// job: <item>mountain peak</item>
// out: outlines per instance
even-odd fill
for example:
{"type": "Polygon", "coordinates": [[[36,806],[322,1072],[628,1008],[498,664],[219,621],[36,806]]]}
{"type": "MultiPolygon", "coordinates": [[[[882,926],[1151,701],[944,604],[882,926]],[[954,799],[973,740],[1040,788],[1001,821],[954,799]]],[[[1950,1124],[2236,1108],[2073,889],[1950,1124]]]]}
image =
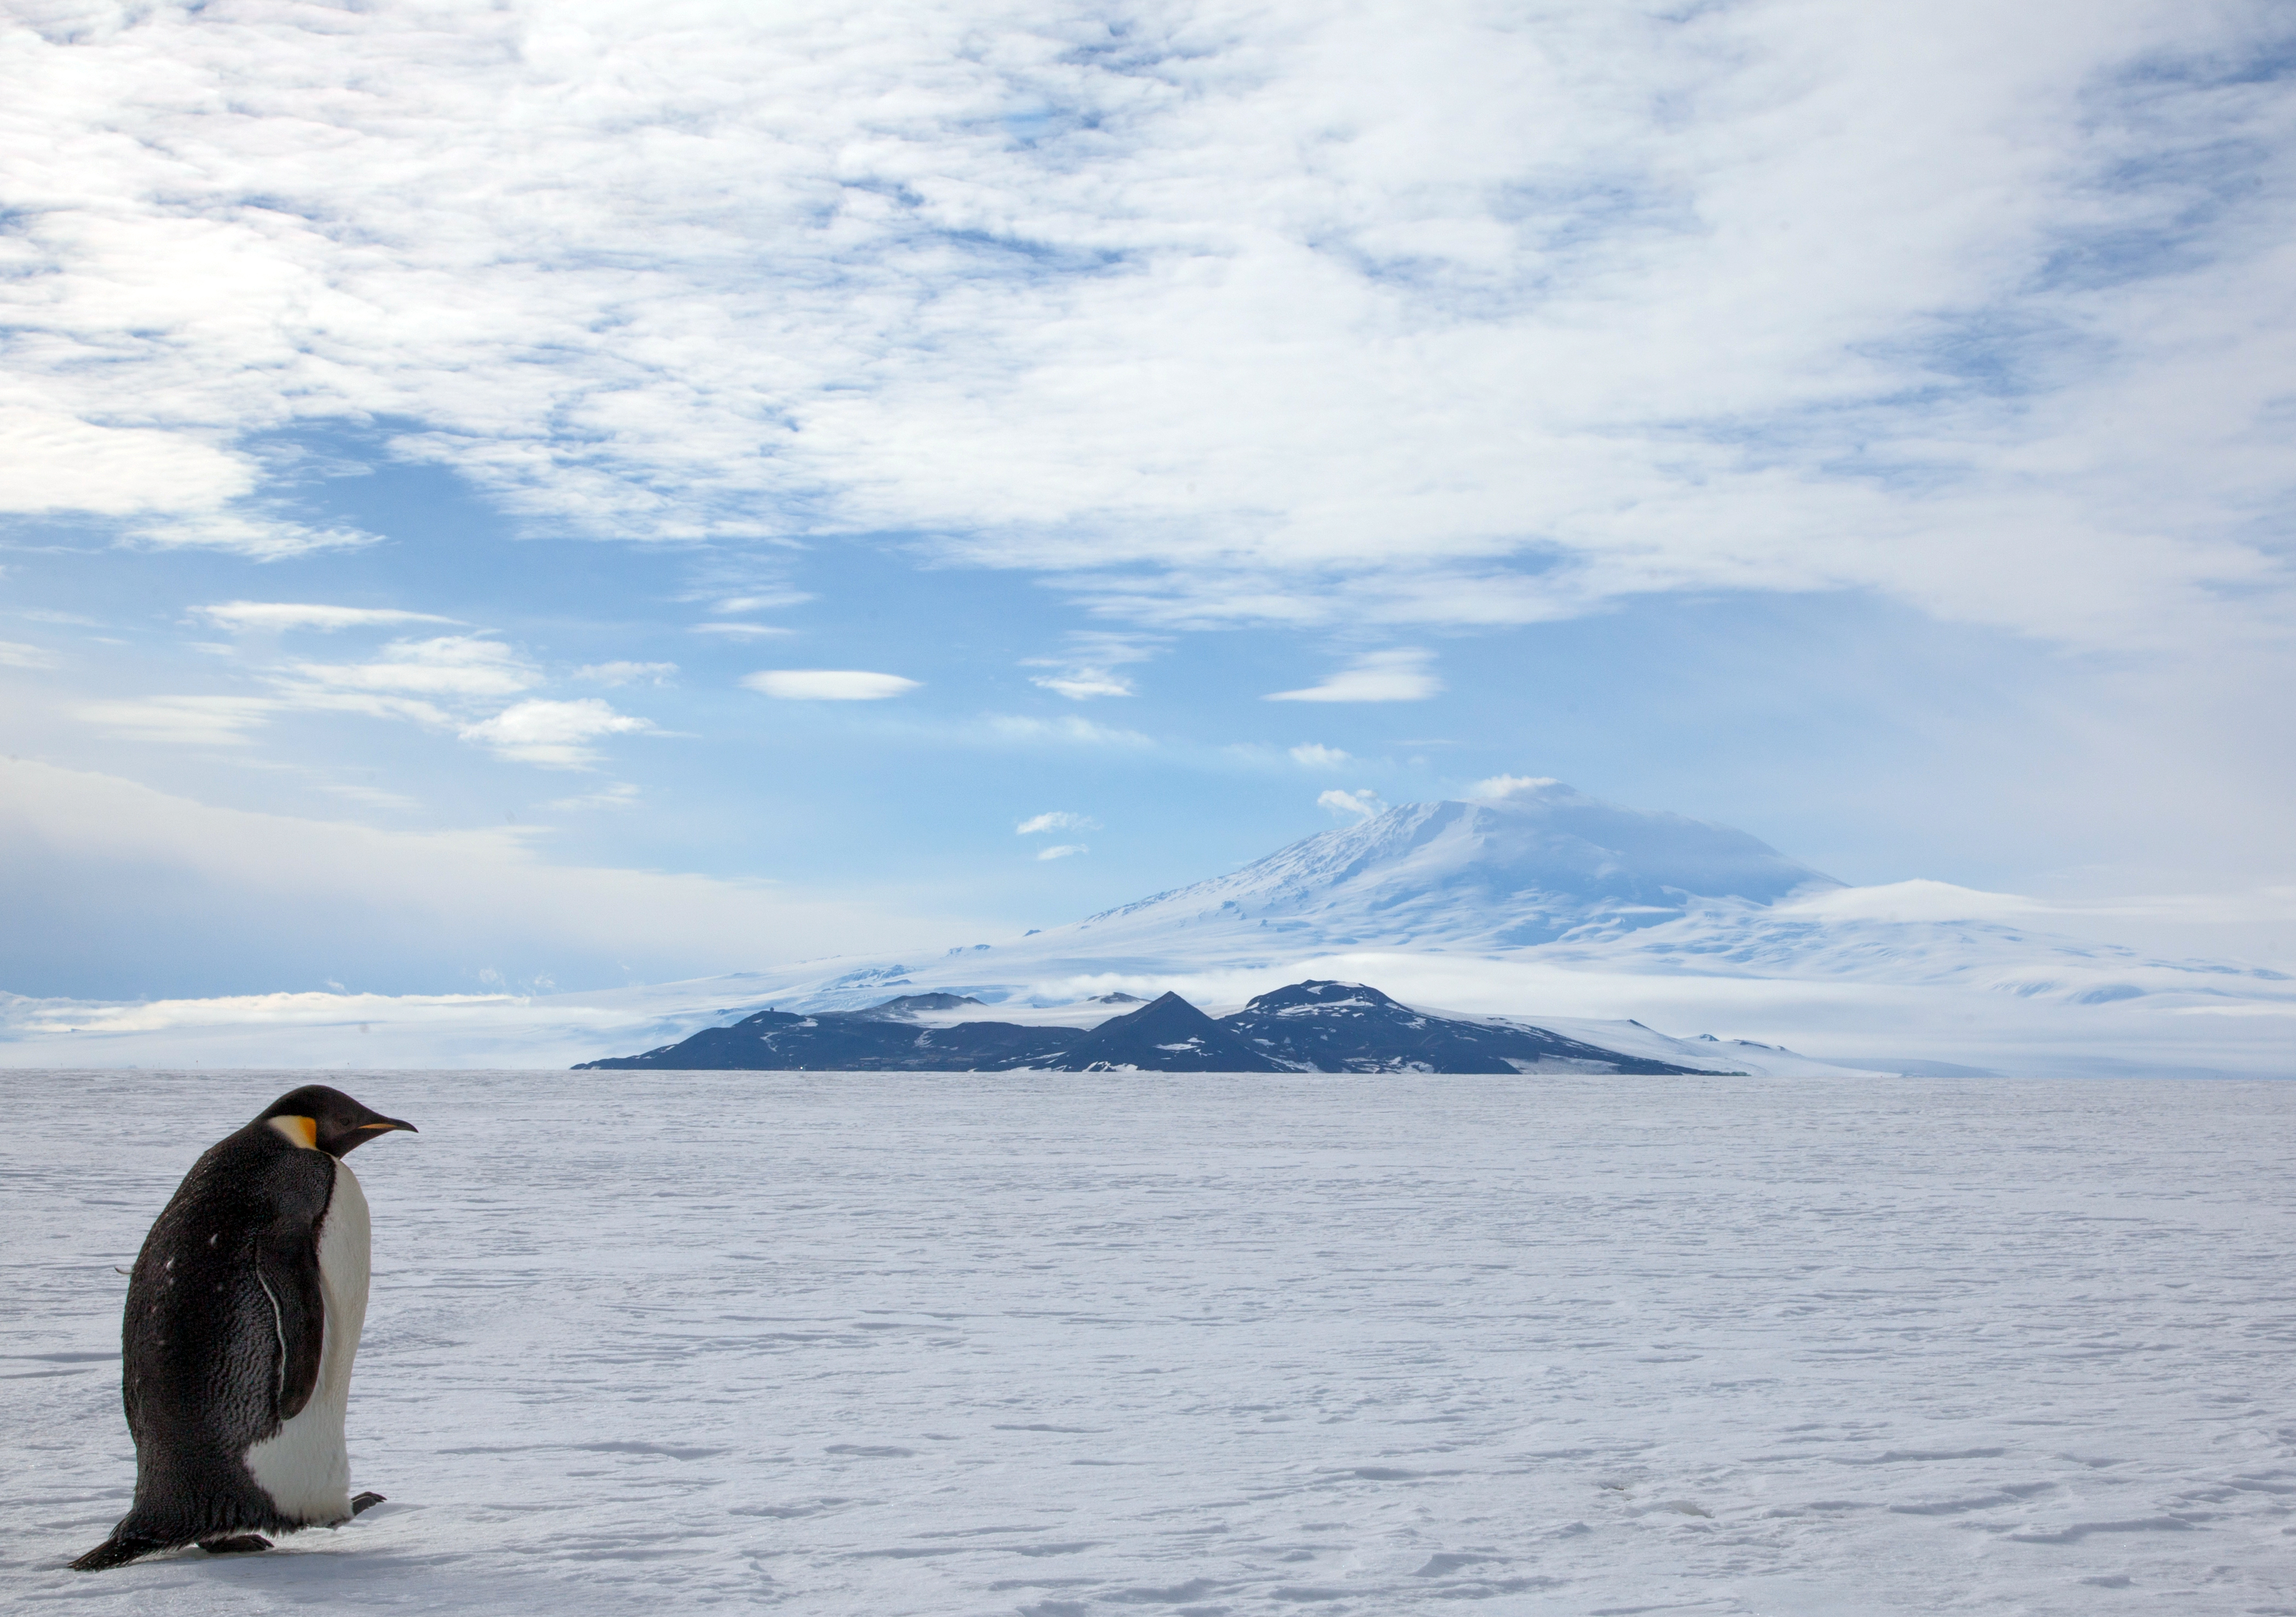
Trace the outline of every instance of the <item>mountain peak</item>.
{"type": "Polygon", "coordinates": [[[1591,798],[1560,782],[1539,780],[1490,800],[1444,800],[1398,805],[1357,824],[1314,834],[1234,872],[1092,916],[1074,930],[1119,933],[1185,926],[1283,933],[1307,933],[1320,945],[1510,948],[1553,940],[1587,930],[1615,933],[1675,918],[1702,900],[1766,906],[1797,891],[1834,889],[1841,884],[1742,832],[1665,812],[1628,808],[1591,798]]]}

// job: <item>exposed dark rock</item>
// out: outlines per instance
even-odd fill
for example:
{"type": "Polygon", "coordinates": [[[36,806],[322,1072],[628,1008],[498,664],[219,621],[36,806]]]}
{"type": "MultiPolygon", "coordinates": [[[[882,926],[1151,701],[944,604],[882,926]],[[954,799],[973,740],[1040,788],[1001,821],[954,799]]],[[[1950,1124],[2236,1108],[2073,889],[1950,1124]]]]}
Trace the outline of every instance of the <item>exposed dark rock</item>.
{"type": "Polygon", "coordinates": [[[865,1011],[804,1015],[770,1011],[757,1013],[728,1028],[705,1030],[681,1042],[634,1056],[582,1063],[582,1069],[842,1071],[999,1071],[1050,1061],[1086,1034],[1082,1029],[1029,1027],[997,1022],[966,1022],[952,1028],[923,1028],[876,1006],[865,1011]]]}
{"type": "Polygon", "coordinates": [[[1546,1031],[1431,1016],[1403,1005],[1374,987],[1310,979],[1258,997],[1222,1022],[1249,1047],[1289,1067],[1327,1071],[1424,1071],[1442,1073],[1504,1073],[1520,1070],[1515,1063],[1569,1063],[1587,1071],[1645,1074],[1684,1073],[1693,1070],[1624,1055],[1546,1031]]]}
{"type": "Polygon", "coordinates": [[[1067,1048],[1056,1063],[1031,1063],[1065,1071],[1128,1068],[1167,1071],[1267,1072],[1284,1070],[1275,1062],[1240,1041],[1226,1024],[1210,1018],[1176,993],[1168,992],[1139,1009],[1111,1019],[1067,1048]]]}
{"type": "Polygon", "coordinates": [[[1410,1009],[1368,986],[1316,980],[1271,991],[1226,1018],[1214,1020],[1173,992],[1090,1030],[982,1021],[942,1027],[919,1026],[916,1014],[978,1005],[977,999],[942,993],[906,996],[858,1011],[800,1014],[768,1010],[638,1055],[583,1063],[586,1069],[846,1071],[1107,1071],[1270,1072],[1288,1071],[1505,1073],[1536,1065],[1595,1072],[1677,1074],[1697,1071],[1611,1051],[1541,1030],[1433,1016],[1410,1009]]]}

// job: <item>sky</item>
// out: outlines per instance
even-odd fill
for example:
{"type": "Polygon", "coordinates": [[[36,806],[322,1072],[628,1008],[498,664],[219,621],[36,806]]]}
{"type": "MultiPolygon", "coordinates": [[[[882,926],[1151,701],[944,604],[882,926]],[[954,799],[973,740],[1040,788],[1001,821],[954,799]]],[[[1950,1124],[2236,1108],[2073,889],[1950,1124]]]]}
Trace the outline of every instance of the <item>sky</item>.
{"type": "Polygon", "coordinates": [[[2296,21],[2250,4],[0,4],[0,990],[109,998],[336,989],[390,994],[599,987],[835,954],[1004,938],[1212,874],[1384,804],[1461,795],[1510,772],[1739,827],[1850,883],[1927,879],[2153,915],[2159,946],[2296,958],[2291,428],[2296,428],[2296,21]]]}

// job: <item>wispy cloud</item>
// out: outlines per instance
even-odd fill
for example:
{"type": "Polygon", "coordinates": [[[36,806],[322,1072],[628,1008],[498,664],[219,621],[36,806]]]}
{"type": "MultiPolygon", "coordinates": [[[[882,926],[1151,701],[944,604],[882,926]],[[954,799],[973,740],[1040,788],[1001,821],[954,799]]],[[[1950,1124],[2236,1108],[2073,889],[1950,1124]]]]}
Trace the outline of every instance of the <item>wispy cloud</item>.
{"type": "Polygon", "coordinates": [[[1432,655],[1417,649],[1398,649],[1366,654],[1315,686],[1268,694],[1265,700],[1326,702],[1381,702],[1425,700],[1442,691],[1444,683],[1427,669],[1432,655]]]}
{"type": "Polygon", "coordinates": [[[794,589],[775,589],[726,597],[714,602],[713,610],[721,614],[734,615],[803,603],[816,598],[811,593],[794,589]]]}
{"type": "Polygon", "coordinates": [[[235,601],[197,607],[194,612],[226,628],[236,630],[283,631],[301,628],[332,632],[348,628],[421,623],[450,624],[456,620],[433,614],[395,609],[359,608],[327,604],[235,601]]]}
{"type": "Polygon", "coordinates": [[[592,792],[551,800],[542,805],[545,809],[572,811],[598,808],[613,809],[634,806],[642,797],[642,790],[630,783],[611,783],[592,792]]]}
{"type": "Polygon", "coordinates": [[[574,677],[614,687],[642,684],[663,686],[672,684],[678,671],[677,664],[663,661],[618,661],[584,666],[575,670],[574,677]]]}
{"type": "Polygon", "coordinates": [[[1475,783],[1467,794],[1471,800],[1498,801],[1519,793],[1533,792],[1560,784],[1554,779],[1501,774],[1475,783]]]}
{"type": "Polygon", "coordinates": [[[1088,817],[1066,811],[1050,811],[1026,819],[1015,826],[1015,834],[1029,835],[1061,830],[1093,830],[1100,828],[1100,822],[1088,817]]]}
{"type": "MultiPolygon", "coordinates": [[[[2271,8],[2136,2],[2031,40],[2055,13],[2003,9],[1940,32],[1928,6],[1589,8],[1527,29],[1472,12],[1279,6],[1207,28],[1128,4],[1109,14],[1123,50],[1080,49],[1074,20],[993,1],[962,10],[896,4],[859,31],[805,8],[739,8],[687,29],[630,11],[560,36],[538,12],[350,11],[248,53],[249,22],[164,8],[97,31],[19,29],[10,86],[63,151],[102,153],[29,182],[18,276],[0,505],[132,517],[145,541],[291,556],[368,536],[248,514],[259,470],[234,434],[388,408],[404,456],[445,463],[537,525],[652,538],[925,533],[946,557],[1078,579],[1136,620],[1526,622],[1669,590],[1871,590],[1942,616],[2093,644],[2194,640],[2202,623],[2277,635],[2291,580],[2256,520],[2285,500],[2275,429],[2289,343],[2281,249],[2296,231],[2271,8]],[[1037,137],[1012,139],[993,109],[1053,108],[1037,137]],[[334,131],[323,164],[293,133],[334,131]],[[633,145],[633,127],[698,133],[633,145]]],[[[1050,674],[1092,695],[1126,680],[1050,674]]]]}
{"type": "Polygon", "coordinates": [[[247,731],[263,726],[284,703],[271,699],[220,695],[187,695],[86,702],[72,710],[75,716],[126,740],[184,745],[247,745],[247,731]]]}
{"type": "Polygon", "coordinates": [[[319,789],[332,795],[370,807],[402,810],[421,808],[418,800],[406,795],[363,783],[322,780],[317,783],[319,789]]]}
{"type": "Polygon", "coordinates": [[[1032,684],[1071,700],[1084,701],[1100,697],[1128,697],[1136,694],[1131,679],[1114,671],[1120,665],[1150,660],[1161,646],[1157,643],[1106,632],[1090,631],[1069,635],[1068,656],[1027,659],[1021,666],[1049,669],[1056,671],[1030,677],[1032,684]]]}
{"type": "Polygon", "coordinates": [[[1133,730],[1099,724],[1073,715],[1047,718],[1027,716],[988,714],[980,722],[988,735],[996,740],[1019,743],[1047,743],[1099,747],[1145,748],[1154,744],[1149,736],[1133,730]]]}
{"type": "Polygon", "coordinates": [[[449,728],[457,721],[435,702],[421,698],[364,691],[342,690],[280,679],[273,686],[279,694],[272,704],[281,710],[353,713],[373,718],[410,721],[430,729],[449,728]]]}
{"type": "Polygon", "coordinates": [[[1314,743],[1304,743],[1289,749],[1289,757],[1304,767],[1314,769],[1330,769],[1341,767],[1353,761],[1352,755],[1342,750],[1314,743]]]}
{"type": "Polygon", "coordinates": [[[357,548],[378,543],[380,536],[344,526],[317,527],[281,518],[210,511],[186,513],[141,524],[129,530],[128,538],[150,548],[203,548],[226,551],[258,561],[278,562],[326,551],[357,548]]]}
{"type": "Polygon", "coordinates": [[[1070,700],[1083,701],[1101,697],[1128,697],[1136,694],[1130,679],[1102,669],[1073,669],[1059,674],[1031,677],[1031,683],[1070,700]]]}
{"type": "Polygon", "coordinates": [[[325,686],[372,691],[399,692],[441,697],[485,697],[513,694],[541,684],[542,675],[512,649],[497,642],[473,636],[460,636],[392,642],[376,661],[360,663],[300,662],[291,665],[295,674],[325,686]]]}
{"type": "Polygon", "coordinates": [[[1316,804],[1343,819],[1363,819],[1383,812],[1387,806],[1371,788],[1362,788],[1353,792],[1332,789],[1319,794],[1316,804]]]}
{"type": "Polygon", "coordinates": [[[1088,853],[1088,847],[1082,844],[1060,844],[1045,848],[1035,856],[1038,861],[1053,860],[1088,853]]]}
{"type": "Polygon", "coordinates": [[[812,669],[763,670],[742,677],[742,685],[776,699],[807,701],[875,701],[897,697],[920,687],[922,682],[887,673],[859,670],[812,669]]]}
{"type": "Polygon", "coordinates": [[[584,698],[572,701],[530,700],[520,702],[488,719],[463,728],[462,738],[485,746],[504,759],[552,767],[574,768],[589,767],[598,756],[593,743],[605,735],[647,732],[654,727],[647,719],[619,713],[602,699],[584,698]]]}
{"type": "Polygon", "coordinates": [[[783,627],[731,621],[706,621],[691,626],[691,632],[739,639],[760,639],[789,636],[794,631],[783,627]]]}
{"type": "Polygon", "coordinates": [[[0,666],[33,669],[51,669],[57,665],[53,654],[40,647],[20,643],[0,641],[0,666]]]}

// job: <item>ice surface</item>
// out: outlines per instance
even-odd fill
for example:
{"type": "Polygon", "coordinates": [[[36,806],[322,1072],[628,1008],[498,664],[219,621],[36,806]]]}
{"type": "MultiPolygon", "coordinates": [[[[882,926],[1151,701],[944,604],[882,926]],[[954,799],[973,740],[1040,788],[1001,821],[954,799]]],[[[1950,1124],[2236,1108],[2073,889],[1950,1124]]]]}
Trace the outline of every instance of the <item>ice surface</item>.
{"type": "Polygon", "coordinates": [[[15,1073],[0,1140],[6,1309],[0,1333],[0,1592],[20,1609],[84,1613],[536,1612],[620,1614],[771,1608],[825,1614],[1224,1613],[2255,1613],[2296,1605],[2296,1191],[2286,1171],[2296,1086],[2239,1083],[1223,1076],[417,1073],[325,1075],[422,1130],[363,1149],[377,1274],[349,1416],[355,1484],[390,1497],[356,1523],[248,1558],[181,1555],[96,1576],[62,1570],[125,1508],[133,1469],[116,1384],[121,1266],[195,1153],[306,1074],[15,1073]]]}

